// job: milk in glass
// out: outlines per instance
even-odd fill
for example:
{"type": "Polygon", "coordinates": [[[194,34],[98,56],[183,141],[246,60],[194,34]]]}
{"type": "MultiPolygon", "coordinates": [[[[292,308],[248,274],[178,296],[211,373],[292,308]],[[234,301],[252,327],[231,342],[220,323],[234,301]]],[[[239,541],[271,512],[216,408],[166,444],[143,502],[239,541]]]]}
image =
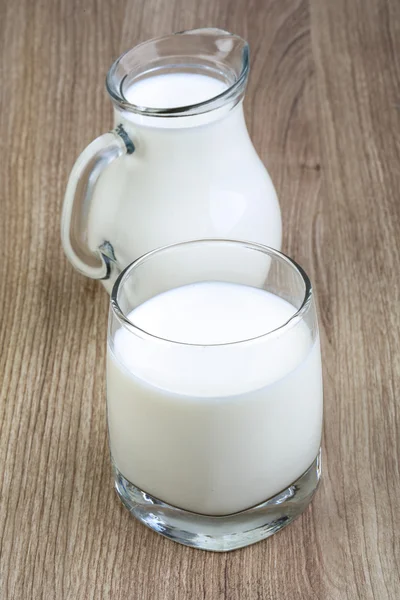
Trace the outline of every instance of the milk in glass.
{"type": "Polygon", "coordinates": [[[305,321],[295,318],[296,308],[284,299],[263,290],[233,283],[201,282],[173,289],[147,300],[127,316],[138,329],[135,333],[122,326],[116,332],[108,350],[107,382],[109,432],[112,457],[117,468],[126,479],[144,491],[168,503],[190,511],[211,515],[223,515],[238,512],[258,504],[282,491],[301,476],[316,458],[320,445],[322,413],[322,388],[319,340],[314,338],[305,321]],[[148,344],[140,329],[158,337],[148,344]]]}

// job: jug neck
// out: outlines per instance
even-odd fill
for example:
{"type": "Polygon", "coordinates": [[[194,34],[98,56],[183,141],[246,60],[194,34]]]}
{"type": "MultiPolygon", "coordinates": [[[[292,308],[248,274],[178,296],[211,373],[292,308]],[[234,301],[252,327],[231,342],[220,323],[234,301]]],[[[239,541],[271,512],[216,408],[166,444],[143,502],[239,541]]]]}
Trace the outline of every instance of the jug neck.
{"type": "MultiPolygon", "coordinates": [[[[107,76],[106,85],[116,110],[136,116],[132,120],[140,123],[143,118],[179,120],[188,117],[203,115],[225,108],[231,108],[240,102],[244,96],[249,70],[249,52],[247,43],[240,37],[219,29],[211,28],[203,28],[166,36],[143,43],[124,54],[113,64],[107,76]],[[154,83],[154,79],[163,76],[158,82],[165,81],[165,76],[181,77],[186,75],[191,78],[200,76],[220,84],[213,88],[218,91],[210,92],[211,96],[178,94],[172,102],[156,93],[152,98],[147,98],[144,102],[136,100],[132,91],[140,85],[154,83]]],[[[181,129],[182,122],[175,127],[181,129]]]]}
{"type": "Polygon", "coordinates": [[[176,158],[178,153],[188,153],[198,155],[202,153],[208,154],[222,151],[224,147],[244,144],[250,141],[244,117],[242,102],[233,107],[223,107],[209,113],[183,117],[174,120],[149,117],[142,117],[138,120],[136,115],[120,110],[115,110],[115,126],[122,126],[135,146],[135,156],[157,156],[162,153],[167,161],[167,157],[176,158]]]}

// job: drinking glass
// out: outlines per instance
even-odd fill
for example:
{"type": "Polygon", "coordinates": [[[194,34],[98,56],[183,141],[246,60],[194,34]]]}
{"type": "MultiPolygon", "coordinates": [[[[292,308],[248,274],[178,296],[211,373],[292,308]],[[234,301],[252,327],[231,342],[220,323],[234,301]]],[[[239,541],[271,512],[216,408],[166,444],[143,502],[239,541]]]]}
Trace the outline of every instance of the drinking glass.
{"type": "MultiPolygon", "coordinates": [[[[233,550],[264,539],[287,525],[304,511],[317,488],[321,474],[320,451],[323,397],[319,335],[313,290],[308,277],[301,267],[280,252],[255,243],[206,239],[176,244],[152,251],[129,265],[116,280],[111,294],[107,357],[107,409],[110,447],[116,491],[125,506],[139,521],[168,538],[193,547],[216,551],[233,550]],[[290,309],[290,315],[278,326],[266,332],[261,319],[259,330],[248,339],[235,332],[235,324],[221,343],[192,344],[160,337],[139,327],[132,312],[151,298],[183,286],[207,282],[234,284],[268,292],[268,297],[290,309]]],[[[243,311],[251,310],[251,303],[243,302],[243,311]]]]}

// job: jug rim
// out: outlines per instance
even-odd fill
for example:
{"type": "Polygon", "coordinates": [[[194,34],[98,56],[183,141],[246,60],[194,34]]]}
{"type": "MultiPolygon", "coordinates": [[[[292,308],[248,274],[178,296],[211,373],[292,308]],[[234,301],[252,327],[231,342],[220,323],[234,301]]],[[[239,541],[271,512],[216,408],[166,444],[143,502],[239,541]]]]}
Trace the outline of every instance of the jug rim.
{"type": "MultiPolygon", "coordinates": [[[[144,41],[123,53],[113,63],[106,76],[106,89],[113,102],[119,109],[148,117],[175,117],[195,115],[211,111],[231,101],[235,106],[243,97],[250,68],[249,55],[249,46],[246,40],[240,36],[219,28],[207,27],[205,28],[189,29],[157,37],[144,41]],[[156,108],[137,105],[128,101],[121,90],[128,73],[122,77],[118,70],[122,63],[126,59],[133,53],[144,49],[148,46],[174,38],[175,36],[196,35],[210,35],[227,36],[241,45],[241,69],[234,81],[220,93],[203,101],[187,105],[165,108],[156,108]]],[[[163,70],[163,66],[147,69],[142,72],[147,74],[163,70]]]]}

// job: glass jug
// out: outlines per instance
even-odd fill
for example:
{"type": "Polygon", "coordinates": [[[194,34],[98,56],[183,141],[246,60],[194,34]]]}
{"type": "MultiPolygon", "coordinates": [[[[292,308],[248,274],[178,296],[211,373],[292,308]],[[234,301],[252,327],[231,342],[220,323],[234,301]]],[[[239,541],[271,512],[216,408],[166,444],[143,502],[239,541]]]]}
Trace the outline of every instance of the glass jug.
{"type": "Polygon", "coordinates": [[[66,255],[76,269],[88,277],[101,279],[108,292],[121,270],[135,259],[153,249],[173,243],[203,238],[222,238],[258,242],[280,250],[281,242],[281,217],[276,193],[268,173],[254,149],[245,124],[242,104],[249,72],[249,48],[244,40],[223,30],[207,28],[183,32],[144,42],[118,58],[107,75],[106,86],[114,107],[115,128],[96,139],[81,153],[72,170],[65,195],[62,218],[62,242],[66,255]],[[145,105],[132,94],[139,86],[146,91],[146,85],[157,89],[153,100],[145,105]],[[167,83],[175,94],[175,99],[164,94],[167,83]],[[179,97],[179,86],[186,92],[179,97]]]}

